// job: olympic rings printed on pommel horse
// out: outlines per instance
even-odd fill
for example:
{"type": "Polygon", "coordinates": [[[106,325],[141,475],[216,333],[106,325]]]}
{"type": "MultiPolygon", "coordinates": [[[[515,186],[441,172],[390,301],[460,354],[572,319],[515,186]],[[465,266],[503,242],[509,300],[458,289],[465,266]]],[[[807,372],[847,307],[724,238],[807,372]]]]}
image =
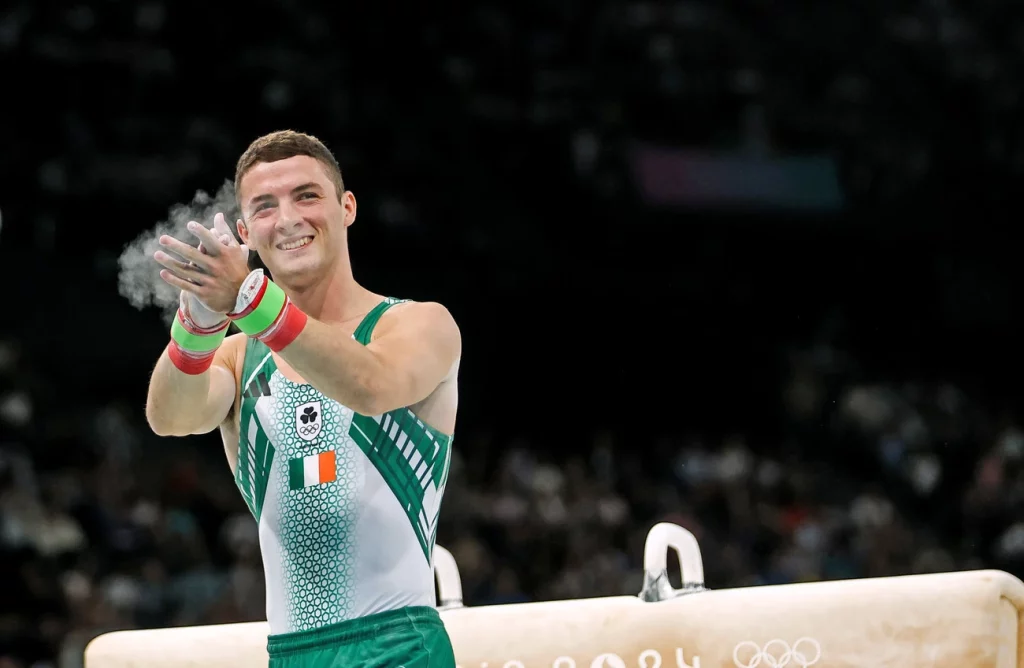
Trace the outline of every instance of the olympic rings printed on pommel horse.
{"type": "Polygon", "coordinates": [[[815,664],[820,660],[822,653],[820,644],[814,638],[804,637],[795,641],[792,646],[780,639],[770,640],[762,647],[752,641],[744,641],[737,644],[733,652],[733,660],[736,668],[757,668],[763,663],[766,668],[783,668],[791,664],[800,668],[807,668],[815,664]],[[741,661],[740,656],[741,648],[749,648],[753,650],[752,656],[745,661],[741,661]],[[800,651],[801,646],[805,651],[800,651]],[[808,656],[813,652],[813,657],[808,656]]]}

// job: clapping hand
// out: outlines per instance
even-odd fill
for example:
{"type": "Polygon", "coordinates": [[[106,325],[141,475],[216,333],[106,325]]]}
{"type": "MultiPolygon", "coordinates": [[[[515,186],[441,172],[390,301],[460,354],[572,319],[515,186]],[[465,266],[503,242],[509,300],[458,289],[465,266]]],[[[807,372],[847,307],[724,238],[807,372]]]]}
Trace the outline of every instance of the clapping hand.
{"type": "Polygon", "coordinates": [[[217,213],[214,219],[213,229],[208,229],[196,221],[191,221],[186,227],[201,242],[195,247],[168,235],[161,236],[159,243],[165,250],[156,251],[154,258],[163,268],[159,276],[167,283],[182,290],[183,305],[188,309],[199,327],[212,326],[198,320],[208,321],[216,317],[218,322],[223,321],[224,315],[234,310],[239,289],[250,272],[248,265],[248,248],[236,241],[222,213],[217,213]]]}

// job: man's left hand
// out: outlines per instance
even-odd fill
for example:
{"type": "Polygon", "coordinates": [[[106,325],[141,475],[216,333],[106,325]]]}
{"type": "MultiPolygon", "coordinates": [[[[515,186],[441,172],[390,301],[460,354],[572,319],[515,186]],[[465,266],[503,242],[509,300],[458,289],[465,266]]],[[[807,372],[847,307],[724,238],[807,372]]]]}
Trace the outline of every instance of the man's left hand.
{"type": "Polygon", "coordinates": [[[212,231],[194,220],[188,224],[188,229],[199,239],[202,250],[165,234],[159,241],[161,246],[175,255],[159,250],[154,255],[154,259],[165,268],[160,273],[161,278],[169,284],[195,295],[205,305],[215,312],[228,313],[234,310],[239,289],[250,272],[248,265],[248,250],[246,246],[238,244],[231,232],[222,213],[217,213],[212,231]]]}

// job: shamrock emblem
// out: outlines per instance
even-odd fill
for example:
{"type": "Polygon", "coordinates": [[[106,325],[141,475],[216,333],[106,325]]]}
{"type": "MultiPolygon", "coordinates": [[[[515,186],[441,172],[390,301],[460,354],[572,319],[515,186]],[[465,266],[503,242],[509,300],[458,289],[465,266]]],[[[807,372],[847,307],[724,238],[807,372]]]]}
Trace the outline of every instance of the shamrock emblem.
{"type": "Polygon", "coordinates": [[[311,422],[315,421],[318,415],[313,406],[307,406],[304,410],[300,417],[303,424],[308,424],[311,422]]]}

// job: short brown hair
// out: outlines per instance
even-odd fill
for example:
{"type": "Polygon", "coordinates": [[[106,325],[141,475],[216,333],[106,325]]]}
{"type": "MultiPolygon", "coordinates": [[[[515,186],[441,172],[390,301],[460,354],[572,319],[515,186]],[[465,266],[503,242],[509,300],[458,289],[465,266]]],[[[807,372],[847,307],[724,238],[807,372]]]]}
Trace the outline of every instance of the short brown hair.
{"type": "Polygon", "coordinates": [[[267,162],[274,162],[301,155],[312,157],[322,164],[335,187],[340,201],[345,190],[344,182],[339,164],[329,149],[316,137],[291,130],[283,130],[270,133],[258,138],[252,142],[237,162],[234,183],[236,199],[240,190],[241,181],[245,174],[257,164],[267,162]]]}

